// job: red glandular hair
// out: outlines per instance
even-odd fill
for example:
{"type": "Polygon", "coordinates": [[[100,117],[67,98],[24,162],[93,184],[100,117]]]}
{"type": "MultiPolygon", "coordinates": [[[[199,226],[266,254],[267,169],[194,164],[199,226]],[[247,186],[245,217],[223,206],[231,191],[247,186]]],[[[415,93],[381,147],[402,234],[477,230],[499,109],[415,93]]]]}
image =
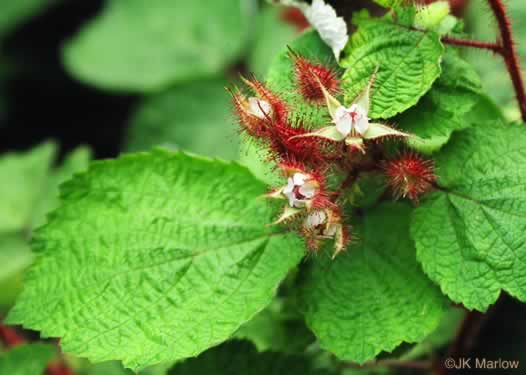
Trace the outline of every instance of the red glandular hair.
{"type": "Polygon", "coordinates": [[[300,124],[292,126],[288,118],[289,114],[289,109],[286,103],[276,94],[255,78],[248,80],[244,78],[244,82],[259,99],[268,103],[272,110],[266,118],[259,118],[250,111],[247,98],[239,91],[231,92],[234,109],[240,124],[241,130],[253,138],[262,141],[270,147],[270,157],[279,163],[290,159],[301,160],[310,165],[322,167],[327,161],[324,151],[327,141],[314,137],[306,137],[292,138],[310,132],[300,124]]]}
{"type": "Polygon", "coordinates": [[[294,64],[295,77],[300,91],[305,100],[312,102],[323,103],[325,99],[321,86],[322,84],[329,93],[334,94],[339,90],[339,81],[337,72],[333,68],[318,64],[312,62],[294,52],[293,50],[289,49],[290,57],[294,64]]]}
{"type": "Polygon", "coordinates": [[[431,190],[436,179],[434,171],[434,163],[430,160],[425,159],[413,152],[403,152],[395,159],[390,161],[384,162],[382,166],[386,176],[388,184],[394,192],[397,197],[407,197],[418,203],[418,196],[431,190]]]}

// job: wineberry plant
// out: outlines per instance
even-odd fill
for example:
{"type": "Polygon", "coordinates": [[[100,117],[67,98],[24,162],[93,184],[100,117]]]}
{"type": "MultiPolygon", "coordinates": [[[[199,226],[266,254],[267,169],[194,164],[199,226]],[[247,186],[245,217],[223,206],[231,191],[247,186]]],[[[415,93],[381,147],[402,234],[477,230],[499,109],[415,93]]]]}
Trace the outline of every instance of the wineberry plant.
{"type": "MultiPolygon", "coordinates": [[[[228,116],[206,100],[177,107],[184,117],[195,111],[207,121],[220,123],[226,115],[236,126],[241,142],[241,161],[229,161],[161,147],[89,163],[87,150],[75,151],[61,167],[38,169],[31,161],[41,152],[51,161],[54,146],[47,144],[26,155],[13,155],[2,160],[9,172],[26,167],[26,175],[39,173],[39,184],[47,186],[48,195],[37,198],[29,186],[26,202],[42,202],[36,216],[27,210],[9,216],[0,210],[0,227],[23,228],[31,237],[23,288],[4,323],[39,332],[43,338],[60,338],[60,349],[67,354],[94,362],[116,361],[135,372],[157,374],[321,374],[388,373],[401,366],[428,373],[446,374],[444,357],[458,358],[470,319],[490,310],[504,294],[526,303],[526,98],[517,49],[526,36],[516,37],[503,0],[475,0],[475,7],[486,3],[496,21],[496,42],[473,40],[465,30],[464,22],[448,2],[416,3],[411,1],[379,0],[364,6],[350,6],[342,1],[272,1],[297,26],[308,22],[312,26],[282,45],[266,71],[238,68],[240,75],[225,83],[230,100],[228,116]],[[499,59],[514,92],[515,119],[491,98],[483,77],[469,60],[474,50],[484,59],[499,59]]],[[[189,79],[197,71],[181,69],[172,75],[168,53],[158,53],[155,69],[141,77],[133,70],[147,60],[128,50],[129,70],[115,71],[119,57],[102,56],[100,62],[108,71],[93,70],[86,57],[92,37],[110,31],[128,16],[121,1],[111,1],[107,15],[64,49],[66,68],[82,79],[104,88],[151,91],[168,81],[189,79]]],[[[34,373],[66,374],[68,359],[54,362],[46,344],[36,343],[16,348],[0,359],[0,373],[8,374],[16,358],[32,347],[35,353],[34,373]]],[[[218,37],[211,29],[201,35],[210,40],[195,69],[205,75],[236,55],[242,35],[234,26],[223,38],[232,38],[223,51],[213,44],[218,37]]],[[[0,335],[9,347],[19,345],[16,330],[0,325],[0,335]]],[[[171,97],[183,101],[191,95],[182,91],[164,99],[163,108],[172,106],[171,97]]],[[[142,137],[133,129],[129,149],[137,149],[142,137]]],[[[15,194],[3,181],[0,190],[7,199],[15,194]]],[[[137,44],[147,43],[156,33],[137,36],[137,44]]],[[[145,121],[155,110],[145,109],[137,122],[145,121]]],[[[229,27],[246,20],[228,15],[229,27]]],[[[187,88],[199,97],[209,89],[187,88]]],[[[203,2],[220,13],[219,2],[203,2]]],[[[191,131],[192,142],[207,135],[191,131]]],[[[163,42],[184,44],[183,36],[175,42],[166,37],[163,42]]],[[[132,0],[138,8],[151,6],[132,0]]]]}

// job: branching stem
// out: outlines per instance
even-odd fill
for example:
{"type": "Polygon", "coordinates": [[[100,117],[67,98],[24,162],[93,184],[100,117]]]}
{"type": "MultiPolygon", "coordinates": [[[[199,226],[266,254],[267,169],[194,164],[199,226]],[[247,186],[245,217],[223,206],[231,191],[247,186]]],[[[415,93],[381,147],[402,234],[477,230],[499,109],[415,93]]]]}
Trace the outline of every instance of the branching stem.
{"type": "Polygon", "coordinates": [[[504,60],[513,85],[521,114],[522,120],[526,123],[526,91],[523,78],[521,72],[520,65],[512,32],[511,22],[507,14],[506,8],[502,0],[487,0],[492,11],[496,19],[499,31],[499,38],[497,43],[488,42],[444,36],[441,40],[446,44],[489,50],[502,56],[504,60]]]}

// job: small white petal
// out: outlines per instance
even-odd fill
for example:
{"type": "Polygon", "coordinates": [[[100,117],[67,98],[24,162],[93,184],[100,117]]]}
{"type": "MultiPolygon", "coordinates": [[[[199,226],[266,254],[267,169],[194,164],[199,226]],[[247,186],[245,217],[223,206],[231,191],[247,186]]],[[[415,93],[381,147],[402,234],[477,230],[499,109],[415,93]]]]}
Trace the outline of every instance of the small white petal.
{"type": "Polygon", "coordinates": [[[351,115],[353,119],[353,126],[357,131],[361,136],[368,130],[369,124],[366,110],[357,104],[353,104],[348,110],[351,115]]]}
{"type": "Polygon", "coordinates": [[[349,40],[347,26],[342,17],[338,17],[334,8],[330,5],[326,4],[324,0],[313,0],[311,6],[309,7],[304,6],[300,8],[309,22],[318,32],[322,40],[331,47],[337,60],[341,52],[349,40]]]}
{"type": "Polygon", "coordinates": [[[294,192],[284,192],[284,195],[288,198],[290,207],[294,207],[295,205],[296,199],[295,194],[294,192]]]}
{"type": "Polygon", "coordinates": [[[248,100],[249,104],[249,109],[251,113],[252,114],[257,117],[261,119],[265,119],[271,115],[272,113],[272,108],[270,104],[266,101],[254,97],[250,97],[248,100]]]}
{"type": "Polygon", "coordinates": [[[315,194],[316,192],[316,188],[314,185],[307,183],[306,183],[298,189],[299,193],[304,197],[307,199],[308,199],[312,198],[315,194]]]}
{"type": "Polygon", "coordinates": [[[324,211],[316,211],[307,216],[304,223],[305,227],[310,228],[316,228],[316,227],[325,223],[327,219],[327,216],[324,211]]]}
{"type": "Polygon", "coordinates": [[[348,136],[352,129],[352,119],[347,110],[345,107],[341,106],[336,110],[334,118],[334,122],[338,131],[344,136],[348,136]]]}
{"type": "Polygon", "coordinates": [[[295,185],[293,180],[294,179],[289,177],[288,180],[287,186],[283,189],[283,193],[286,195],[292,193],[295,185]]]}
{"type": "Polygon", "coordinates": [[[299,186],[303,185],[304,184],[306,179],[307,179],[307,176],[301,173],[295,173],[293,176],[293,181],[294,185],[299,186]]]}

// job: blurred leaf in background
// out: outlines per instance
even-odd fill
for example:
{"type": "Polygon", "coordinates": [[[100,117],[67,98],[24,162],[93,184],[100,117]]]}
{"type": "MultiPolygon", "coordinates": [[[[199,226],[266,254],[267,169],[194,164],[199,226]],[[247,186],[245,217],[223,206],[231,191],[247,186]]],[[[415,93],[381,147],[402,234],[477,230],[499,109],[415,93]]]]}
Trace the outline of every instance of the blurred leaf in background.
{"type": "MultiPolygon", "coordinates": [[[[514,91],[504,61],[501,56],[492,54],[491,52],[473,49],[463,49],[466,58],[478,71],[482,78],[483,87],[497,103],[503,106],[503,110],[508,118],[512,120],[518,120],[520,115],[514,95],[514,91]]],[[[469,1],[469,6],[466,15],[466,21],[468,30],[474,39],[486,41],[495,41],[498,33],[498,29],[496,25],[494,16],[488,7],[487,2],[478,0],[469,1]]],[[[508,13],[512,21],[512,28],[518,43],[516,44],[523,69],[526,64],[526,1],[520,0],[506,1],[508,13]]]]}
{"type": "Polygon", "coordinates": [[[51,168],[57,153],[57,145],[51,142],[46,142],[26,152],[18,153],[8,153],[0,158],[0,194],[1,198],[0,203],[0,264],[4,264],[0,271],[0,313],[13,302],[22,285],[22,272],[31,264],[32,256],[28,242],[31,236],[32,229],[45,223],[46,215],[57,206],[59,193],[58,188],[60,184],[70,178],[73,174],[86,168],[91,157],[90,151],[84,147],[80,147],[67,155],[61,167],[51,168]]]}
{"type": "Polygon", "coordinates": [[[249,68],[257,77],[261,79],[265,78],[272,61],[285,45],[293,41],[298,33],[297,29],[292,25],[285,22],[282,17],[284,9],[280,7],[274,7],[266,6],[259,12],[256,24],[256,31],[251,50],[248,57],[248,62],[249,68]]]}
{"type": "Polygon", "coordinates": [[[229,82],[225,79],[215,79],[194,82],[177,86],[147,97],[140,104],[130,120],[130,127],[126,150],[131,151],[140,151],[147,150],[154,146],[165,145],[205,155],[230,159],[236,159],[238,154],[238,137],[236,124],[231,114],[230,96],[224,88],[229,82]]]}
{"type": "Polygon", "coordinates": [[[40,12],[50,5],[57,2],[59,0],[4,0],[1,5],[0,20],[0,39],[2,39],[17,26],[21,23],[26,21],[40,12]]]}
{"type": "Polygon", "coordinates": [[[5,375],[35,375],[42,374],[48,363],[55,355],[55,349],[52,345],[44,344],[31,344],[16,347],[5,353],[0,353],[0,374],[5,375]]]}
{"type": "Polygon", "coordinates": [[[79,34],[66,44],[63,55],[66,68],[77,78],[87,83],[106,89],[141,92],[155,91],[173,84],[217,75],[228,65],[234,63],[242,54],[250,31],[248,27],[252,1],[246,0],[198,1],[174,0],[108,0],[106,7],[100,15],[83,27],[79,34]]]}

